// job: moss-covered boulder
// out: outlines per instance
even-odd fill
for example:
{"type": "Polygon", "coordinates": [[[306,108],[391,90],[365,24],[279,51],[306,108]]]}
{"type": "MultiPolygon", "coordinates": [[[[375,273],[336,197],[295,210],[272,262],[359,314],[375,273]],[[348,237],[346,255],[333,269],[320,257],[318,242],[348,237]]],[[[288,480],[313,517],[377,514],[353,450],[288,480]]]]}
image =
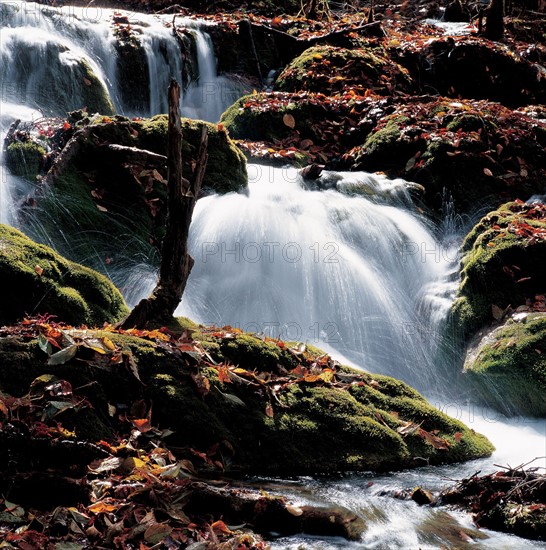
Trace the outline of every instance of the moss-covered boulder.
{"type": "Polygon", "coordinates": [[[351,88],[363,94],[368,90],[381,94],[393,94],[397,92],[409,92],[412,88],[412,83],[408,71],[388,58],[384,49],[379,46],[371,46],[367,48],[355,49],[348,49],[331,46],[317,46],[309,48],[287,66],[276,80],[275,86],[279,91],[292,92],[303,90],[328,94],[338,93],[346,88],[351,88]]]}
{"type": "Polygon", "coordinates": [[[500,318],[503,311],[510,307],[515,310],[518,306],[525,306],[528,299],[534,301],[534,296],[543,294],[546,289],[546,206],[540,203],[528,204],[518,201],[505,205],[484,217],[474,228],[463,242],[462,277],[456,300],[452,309],[453,320],[463,337],[469,337],[484,325],[500,318]]]}
{"type": "Polygon", "coordinates": [[[53,315],[69,323],[97,326],[118,320],[128,312],[120,292],[105,277],[85,267],[66,260],[47,247],[35,243],[20,232],[7,226],[0,226],[0,284],[3,290],[3,295],[0,307],[0,324],[11,323],[21,319],[26,315],[47,314],[53,315]]]}
{"type": "Polygon", "coordinates": [[[489,406],[499,410],[508,415],[546,416],[546,313],[517,313],[502,325],[487,332],[479,342],[468,351],[465,363],[464,372],[482,400],[489,406]]]}
{"type": "MultiPolygon", "coordinates": [[[[39,186],[32,200],[27,203],[21,219],[26,232],[42,242],[51,243],[66,256],[104,272],[115,269],[118,273],[129,265],[140,264],[157,265],[159,245],[163,236],[167,204],[166,158],[112,149],[111,144],[132,147],[162,155],[167,153],[167,116],[159,115],[151,119],[131,120],[121,117],[97,117],[74,122],[80,114],[74,113],[71,125],[65,124],[54,130],[54,139],[48,140],[31,130],[24,134],[26,141],[23,145],[15,140],[8,148],[27,150],[32,142],[32,153],[41,147],[50,149],[49,157],[66,155],[68,147],[72,151],[60,169],[55,167],[55,177],[45,180],[53,183],[39,186]],[[70,232],[70,240],[64,238],[70,232]]],[[[202,126],[206,127],[209,137],[209,158],[204,180],[205,191],[227,192],[244,190],[247,182],[246,159],[224,130],[208,123],[183,119],[185,176],[191,177],[192,164],[196,160],[202,126]]],[[[33,155],[25,164],[34,170],[37,164],[33,155]]]]}
{"type": "Polygon", "coordinates": [[[43,168],[46,155],[46,151],[43,146],[29,139],[25,141],[15,141],[10,143],[6,149],[5,161],[7,166],[11,173],[17,176],[22,177],[30,181],[35,180],[37,175],[43,168]]]}
{"type": "MultiPolygon", "coordinates": [[[[486,456],[492,452],[492,446],[485,438],[438,411],[413,389],[392,378],[364,373],[338,365],[326,356],[273,340],[264,341],[254,336],[230,330],[211,329],[194,332],[195,340],[176,340],[163,333],[137,332],[120,334],[114,331],[68,333],[77,346],[74,359],[65,353],[61,360],[49,360],[29,325],[24,328],[25,342],[8,337],[0,340],[0,389],[11,395],[21,395],[38,375],[49,374],[69,381],[91,405],[86,418],[95,418],[92,432],[87,421],[83,426],[69,413],[62,421],[79,436],[110,437],[119,422],[142,400],[153,403],[152,424],[161,429],[168,428],[176,432],[169,437],[169,445],[208,453],[221,461],[226,470],[276,474],[296,474],[353,470],[386,470],[457,461],[486,456]],[[93,352],[99,346],[104,353],[93,352]]],[[[34,330],[52,336],[43,323],[34,330]]],[[[58,340],[63,339],[63,327],[56,327],[58,340]]]]}
{"type": "Polygon", "coordinates": [[[331,96],[307,92],[289,93],[281,92],[261,93],[244,96],[237,101],[222,115],[221,122],[228,130],[231,137],[239,141],[238,145],[252,158],[277,161],[285,163],[292,161],[299,164],[315,161],[326,164],[331,167],[349,167],[350,163],[342,159],[343,154],[353,147],[361,143],[369,131],[368,127],[357,123],[360,113],[368,108],[367,100],[352,90],[331,96]]]}

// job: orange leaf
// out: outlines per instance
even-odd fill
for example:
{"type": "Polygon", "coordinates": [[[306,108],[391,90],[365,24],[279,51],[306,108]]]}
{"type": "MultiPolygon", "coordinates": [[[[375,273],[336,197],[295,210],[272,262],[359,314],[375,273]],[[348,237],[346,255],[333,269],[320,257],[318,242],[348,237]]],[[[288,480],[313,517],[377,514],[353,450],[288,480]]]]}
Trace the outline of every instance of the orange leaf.
{"type": "Polygon", "coordinates": [[[35,271],[39,277],[41,277],[44,271],[42,267],[38,265],[35,266],[35,271]]]}
{"type": "Polygon", "coordinates": [[[231,534],[232,532],[223,521],[220,520],[215,522],[211,525],[211,528],[215,531],[223,532],[223,533],[227,534],[231,534]]]}
{"type": "Polygon", "coordinates": [[[116,506],[107,503],[103,501],[99,501],[87,507],[89,511],[96,514],[103,513],[114,512],[112,511],[116,510],[116,506]]]}
{"type": "Polygon", "coordinates": [[[136,428],[142,433],[146,433],[152,429],[152,426],[148,418],[143,418],[141,419],[135,419],[131,421],[136,428]]]}

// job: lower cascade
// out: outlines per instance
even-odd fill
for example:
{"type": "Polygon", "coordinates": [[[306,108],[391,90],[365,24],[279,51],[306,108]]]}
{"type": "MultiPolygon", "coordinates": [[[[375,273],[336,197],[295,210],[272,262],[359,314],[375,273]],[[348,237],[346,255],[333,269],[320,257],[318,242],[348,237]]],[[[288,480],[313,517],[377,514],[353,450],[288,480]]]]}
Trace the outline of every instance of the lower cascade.
{"type": "Polygon", "coordinates": [[[430,364],[441,321],[450,303],[449,278],[457,258],[453,242],[435,234],[418,215],[403,206],[409,199],[403,182],[363,173],[326,173],[320,180],[334,179],[337,189],[307,190],[296,169],[249,165],[249,194],[216,195],[203,198],[197,204],[191,228],[191,250],[195,262],[181,306],[177,312],[206,324],[232,324],[246,330],[289,341],[301,341],[335,350],[350,361],[371,371],[388,374],[424,388],[434,369],[430,364]],[[337,190],[360,188],[362,194],[350,196],[337,190]]]}

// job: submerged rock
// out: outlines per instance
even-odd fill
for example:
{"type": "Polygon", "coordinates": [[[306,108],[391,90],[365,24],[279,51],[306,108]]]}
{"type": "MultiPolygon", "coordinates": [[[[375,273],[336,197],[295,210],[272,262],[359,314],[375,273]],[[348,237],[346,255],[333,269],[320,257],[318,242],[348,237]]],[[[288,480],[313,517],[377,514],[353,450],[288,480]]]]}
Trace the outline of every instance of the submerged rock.
{"type": "Polygon", "coordinates": [[[80,418],[69,412],[63,417],[63,425],[75,431],[78,437],[96,440],[111,436],[127,410],[135,410],[136,403],[153,402],[153,426],[175,431],[169,438],[169,445],[208,453],[211,465],[219,460],[225,470],[270,474],[296,474],[358,470],[378,471],[460,461],[489,455],[493,449],[487,439],[431,406],[424,398],[406,384],[386,376],[372,375],[338,365],[327,356],[318,351],[258,337],[231,329],[204,329],[186,322],[186,339],[175,340],[163,333],[135,332],[122,334],[112,331],[79,333],[82,341],[113,342],[116,350],[94,355],[87,345],[78,346],[75,359],[50,362],[29,327],[25,329],[25,342],[8,337],[0,339],[0,389],[11,395],[22,395],[36,377],[46,373],[69,381],[92,405],[80,418]],[[119,363],[120,352],[133,367],[125,368],[119,363]],[[121,416],[111,410],[114,402],[121,416]],[[195,339],[187,338],[192,331],[195,339]]]}
{"type": "Polygon", "coordinates": [[[0,324],[17,322],[27,315],[48,314],[55,316],[69,323],[96,326],[119,320],[128,311],[121,295],[111,282],[103,276],[85,267],[69,261],[63,258],[48,247],[35,243],[16,229],[1,225],[0,230],[0,284],[3,290],[3,295],[0,307],[0,324]]]}

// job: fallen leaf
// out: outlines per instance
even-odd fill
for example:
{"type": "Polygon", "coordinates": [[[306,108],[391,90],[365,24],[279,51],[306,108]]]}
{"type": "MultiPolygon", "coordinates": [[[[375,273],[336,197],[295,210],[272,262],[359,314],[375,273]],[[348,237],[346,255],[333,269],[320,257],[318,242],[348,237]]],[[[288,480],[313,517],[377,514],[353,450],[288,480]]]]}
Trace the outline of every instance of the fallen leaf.
{"type": "Polygon", "coordinates": [[[288,127],[292,129],[294,129],[296,124],[295,120],[293,116],[289,114],[284,114],[283,117],[283,123],[288,127]]]}
{"type": "Polygon", "coordinates": [[[144,533],[144,537],[145,541],[149,543],[154,545],[159,543],[166,537],[172,533],[173,528],[166,524],[162,523],[157,523],[149,526],[144,533]]]}

